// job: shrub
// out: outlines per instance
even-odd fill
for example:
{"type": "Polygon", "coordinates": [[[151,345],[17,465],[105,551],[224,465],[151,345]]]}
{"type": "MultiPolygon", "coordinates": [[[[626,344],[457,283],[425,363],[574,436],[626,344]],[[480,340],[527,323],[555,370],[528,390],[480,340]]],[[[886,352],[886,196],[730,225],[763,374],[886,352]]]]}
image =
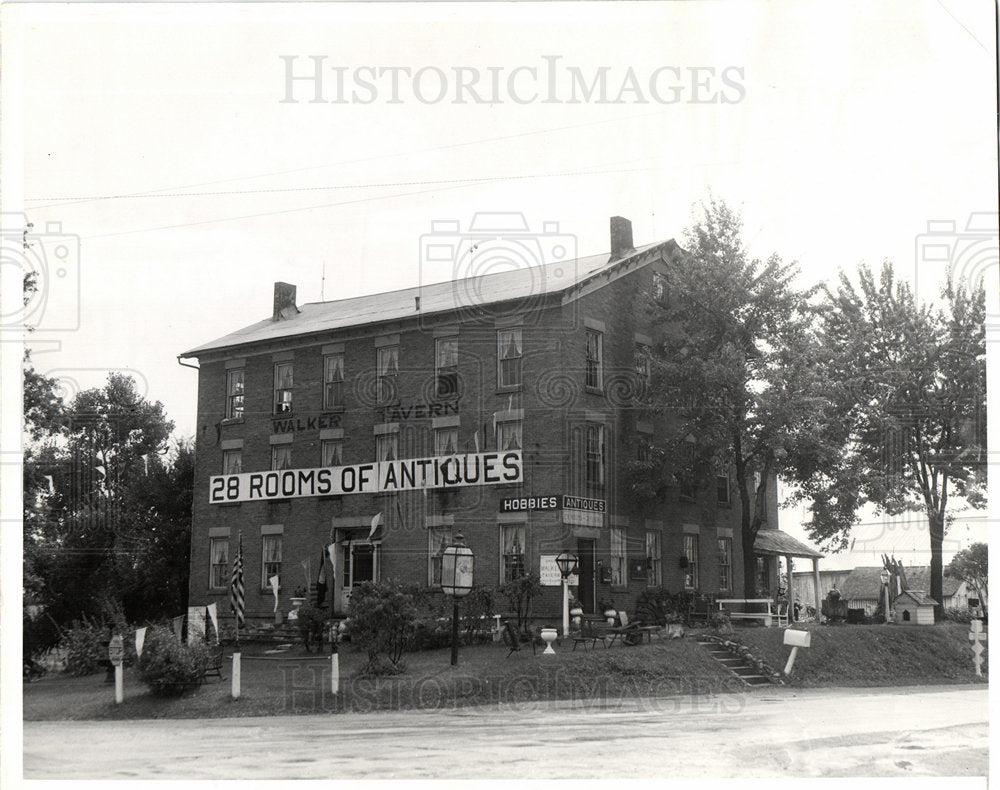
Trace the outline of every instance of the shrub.
{"type": "Polygon", "coordinates": [[[208,666],[210,656],[208,647],[204,643],[197,642],[187,645],[180,642],[168,627],[161,626],[151,626],[147,631],[142,655],[139,661],[140,677],[155,696],[177,696],[200,685],[204,672],[208,666]]]}
{"type": "Polygon", "coordinates": [[[109,635],[106,628],[84,617],[80,622],[75,620],[70,628],[63,631],[59,646],[65,651],[66,665],[66,672],[75,676],[82,676],[96,673],[108,659],[106,643],[109,635]]]}
{"type": "Polygon", "coordinates": [[[952,607],[945,610],[944,614],[946,619],[956,622],[963,623],[971,623],[972,619],[974,619],[973,613],[967,609],[952,607]]]}
{"type": "Polygon", "coordinates": [[[379,583],[365,582],[354,587],[350,601],[351,631],[352,641],[360,646],[367,654],[368,663],[362,674],[387,674],[402,671],[401,657],[410,638],[417,612],[413,596],[400,583],[388,581],[379,583]]]}
{"type": "Polygon", "coordinates": [[[531,614],[532,599],[541,592],[541,584],[538,576],[534,574],[528,574],[511,580],[500,587],[500,592],[516,615],[518,631],[525,633],[531,614]]]}
{"type": "Polygon", "coordinates": [[[315,644],[319,651],[322,647],[323,634],[329,618],[326,612],[314,606],[304,605],[298,608],[296,621],[299,633],[307,652],[311,652],[311,645],[315,644]]]}
{"type": "Polygon", "coordinates": [[[652,624],[663,625],[685,621],[690,605],[690,594],[682,591],[676,594],[672,594],[665,590],[654,590],[644,590],[636,601],[636,615],[639,620],[652,624]]]}
{"type": "Polygon", "coordinates": [[[462,601],[460,608],[461,615],[465,620],[466,643],[471,644],[474,638],[490,631],[493,625],[492,618],[495,613],[494,593],[492,589],[482,586],[475,586],[462,601]]]}

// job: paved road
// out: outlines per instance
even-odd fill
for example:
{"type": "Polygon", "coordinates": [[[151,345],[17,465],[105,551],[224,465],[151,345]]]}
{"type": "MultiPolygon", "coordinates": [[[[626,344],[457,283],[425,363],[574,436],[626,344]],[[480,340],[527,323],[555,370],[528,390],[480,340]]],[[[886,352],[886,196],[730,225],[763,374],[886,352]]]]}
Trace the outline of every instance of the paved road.
{"type": "Polygon", "coordinates": [[[987,776],[988,694],[986,687],[961,687],[830,690],[759,689],[746,694],[651,698],[600,703],[531,703],[450,710],[205,720],[148,720],[121,722],[25,722],[24,727],[24,778],[310,779],[561,778],[938,776],[987,776]]]}

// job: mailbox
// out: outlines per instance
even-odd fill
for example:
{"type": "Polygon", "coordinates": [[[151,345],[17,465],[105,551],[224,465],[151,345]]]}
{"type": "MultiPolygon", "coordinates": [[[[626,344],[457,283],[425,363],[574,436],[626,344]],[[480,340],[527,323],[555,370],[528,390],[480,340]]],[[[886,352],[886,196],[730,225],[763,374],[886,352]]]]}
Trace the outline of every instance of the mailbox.
{"type": "Polygon", "coordinates": [[[811,632],[798,630],[786,629],[784,633],[784,644],[795,647],[810,647],[811,632]]]}

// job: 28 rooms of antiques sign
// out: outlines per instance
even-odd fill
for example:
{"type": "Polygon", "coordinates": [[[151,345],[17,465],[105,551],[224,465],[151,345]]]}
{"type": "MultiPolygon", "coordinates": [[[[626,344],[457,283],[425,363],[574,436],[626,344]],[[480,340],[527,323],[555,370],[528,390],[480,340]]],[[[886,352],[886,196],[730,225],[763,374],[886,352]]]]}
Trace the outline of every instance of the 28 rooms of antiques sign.
{"type": "Polygon", "coordinates": [[[335,467],[283,470],[214,476],[210,478],[209,503],[224,503],[349,494],[371,494],[412,490],[515,483],[522,482],[522,458],[520,452],[486,452],[451,456],[396,460],[335,467]]]}

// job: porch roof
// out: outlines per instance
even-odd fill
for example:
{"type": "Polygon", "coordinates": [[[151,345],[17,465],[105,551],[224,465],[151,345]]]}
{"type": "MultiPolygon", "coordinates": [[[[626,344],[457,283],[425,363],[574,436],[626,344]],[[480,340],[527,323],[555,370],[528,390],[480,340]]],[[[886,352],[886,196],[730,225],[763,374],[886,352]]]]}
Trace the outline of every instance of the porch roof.
{"type": "Polygon", "coordinates": [[[760,529],[757,534],[754,545],[754,554],[814,558],[821,558],[825,556],[815,549],[797,540],[786,533],[775,529],[760,529]]]}

